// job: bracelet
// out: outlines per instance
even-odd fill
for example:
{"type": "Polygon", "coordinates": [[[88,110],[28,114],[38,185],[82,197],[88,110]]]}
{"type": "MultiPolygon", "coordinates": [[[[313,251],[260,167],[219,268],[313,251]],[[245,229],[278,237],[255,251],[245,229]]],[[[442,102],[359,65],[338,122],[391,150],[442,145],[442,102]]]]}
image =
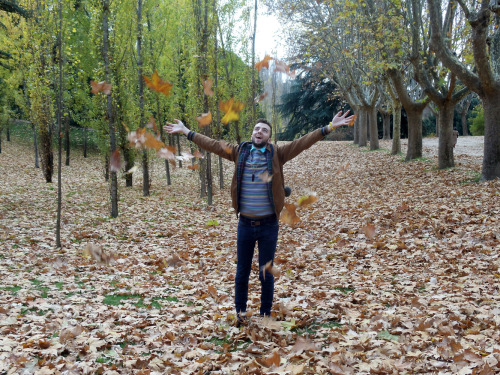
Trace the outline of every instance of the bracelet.
{"type": "Polygon", "coordinates": [[[331,132],[332,130],[333,132],[334,127],[333,129],[333,126],[331,121],[328,126],[329,126],[331,132]]]}

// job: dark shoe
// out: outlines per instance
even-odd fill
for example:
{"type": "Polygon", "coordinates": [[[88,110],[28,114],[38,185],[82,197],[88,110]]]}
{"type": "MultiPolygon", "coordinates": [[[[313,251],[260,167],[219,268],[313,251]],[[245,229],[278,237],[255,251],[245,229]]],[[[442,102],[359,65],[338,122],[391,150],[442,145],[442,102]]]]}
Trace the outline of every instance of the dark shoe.
{"type": "Polygon", "coordinates": [[[246,316],[246,312],[240,312],[242,313],[237,313],[236,320],[236,327],[240,328],[239,327],[248,325],[248,321],[249,321],[248,317],[246,316]]]}

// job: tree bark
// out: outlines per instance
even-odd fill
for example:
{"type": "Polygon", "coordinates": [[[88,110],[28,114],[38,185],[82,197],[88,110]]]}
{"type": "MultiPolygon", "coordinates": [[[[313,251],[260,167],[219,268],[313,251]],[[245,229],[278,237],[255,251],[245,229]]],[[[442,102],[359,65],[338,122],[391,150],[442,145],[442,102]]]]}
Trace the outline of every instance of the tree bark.
{"type": "Polygon", "coordinates": [[[447,101],[439,106],[438,114],[440,134],[439,135],[438,158],[438,168],[442,169],[454,167],[453,142],[452,138],[453,136],[453,121],[455,102],[447,101]]]}
{"type": "MultiPolygon", "coordinates": [[[[142,10],[143,2],[142,0],[138,0],[137,11],[137,60],[138,82],[139,101],[140,123],[140,127],[145,127],[144,97],[143,68],[142,45],[142,32],[143,28],[142,21],[142,10]]],[[[147,150],[143,150],[142,155],[143,179],[143,196],[150,196],[150,184],[149,163],[147,150]]]]}
{"type": "MultiPolygon", "coordinates": [[[[109,129],[110,145],[110,153],[106,158],[106,173],[110,178],[111,182],[110,183],[111,217],[116,218],[118,215],[118,184],[116,171],[110,171],[109,155],[112,155],[116,148],[116,140],[114,123],[112,105],[112,98],[111,94],[107,96],[107,117],[109,129]]],[[[103,0],[103,48],[102,52],[105,65],[105,82],[111,82],[111,78],[109,62],[109,30],[108,21],[110,10],[109,0],[103,0]]]]}
{"type": "Polygon", "coordinates": [[[57,133],[58,139],[58,173],[57,204],[56,234],[56,248],[61,248],[61,231],[62,197],[62,142],[63,100],[63,67],[62,44],[62,0],[58,0],[58,7],[59,27],[57,39],[59,71],[58,90],[58,110],[57,117],[58,129],[57,133]]]}
{"type": "Polygon", "coordinates": [[[377,110],[376,106],[372,106],[368,108],[368,112],[370,131],[370,150],[375,150],[379,149],[378,127],[377,118],[377,110]]]}
{"type": "Polygon", "coordinates": [[[359,109],[358,136],[358,145],[359,147],[363,147],[367,146],[367,132],[368,112],[366,107],[360,105],[359,109]]]}
{"type": "Polygon", "coordinates": [[[392,155],[397,155],[401,153],[401,116],[402,108],[401,104],[397,103],[393,103],[393,138],[391,152],[392,155]]]}
{"type": "Polygon", "coordinates": [[[408,161],[418,158],[422,158],[422,115],[423,109],[418,108],[411,110],[405,109],[408,117],[408,147],[407,154],[405,160],[408,161]]]}

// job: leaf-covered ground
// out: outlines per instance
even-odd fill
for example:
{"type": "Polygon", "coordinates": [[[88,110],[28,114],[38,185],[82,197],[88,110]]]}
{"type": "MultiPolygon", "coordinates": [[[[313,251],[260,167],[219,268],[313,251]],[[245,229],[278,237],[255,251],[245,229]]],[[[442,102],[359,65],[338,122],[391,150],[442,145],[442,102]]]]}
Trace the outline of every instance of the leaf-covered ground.
{"type": "MultiPolygon", "coordinates": [[[[239,328],[234,325],[233,290],[235,267],[235,241],[237,220],[230,207],[228,187],[233,166],[226,164],[226,189],[217,189],[212,208],[199,198],[197,173],[185,168],[174,170],[172,185],[167,187],[162,162],[155,159],[150,198],[142,196],[140,168],[135,174],[135,187],[126,189],[120,179],[119,219],[109,219],[109,195],[100,158],[74,155],[70,167],[63,166],[62,249],[55,249],[55,234],[57,185],[45,183],[40,170],[34,169],[31,148],[4,141],[0,161],[0,374],[69,374],[92,373],[119,374],[303,374],[492,374],[500,372],[500,181],[478,182],[481,158],[459,154],[455,169],[435,170],[436,159],[402,163],[403,156],[392,156],[385,150],[371,152],[348,143],[320,142],[285,166],[285,176],[293,191],[289,204],[314,191],[320,199],[310,207],[296,210],[302,220],[293,228],[282,224],[275,265],[282,273],[277,281],[273,319],[257,318],[260,290],[256,267],[251,277],[249,325],[239,328]],[[113,257],[110,264],[98,263],[89,250],[113,257]]],[[[390,150],[388,141],[381,144],[390,150]]]]}

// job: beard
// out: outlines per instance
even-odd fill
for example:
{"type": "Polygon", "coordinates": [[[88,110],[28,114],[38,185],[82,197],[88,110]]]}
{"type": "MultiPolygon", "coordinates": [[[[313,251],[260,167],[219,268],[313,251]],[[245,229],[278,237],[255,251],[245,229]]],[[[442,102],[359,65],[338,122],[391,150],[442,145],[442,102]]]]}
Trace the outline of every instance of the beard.
{"type": "Polygon", "coordinates": [[[252,145],[257,148],[261,148],[267,145],[268,141],[269,140],[262,140],[258,141],[254,138],[252,138],[252,145]]]}

